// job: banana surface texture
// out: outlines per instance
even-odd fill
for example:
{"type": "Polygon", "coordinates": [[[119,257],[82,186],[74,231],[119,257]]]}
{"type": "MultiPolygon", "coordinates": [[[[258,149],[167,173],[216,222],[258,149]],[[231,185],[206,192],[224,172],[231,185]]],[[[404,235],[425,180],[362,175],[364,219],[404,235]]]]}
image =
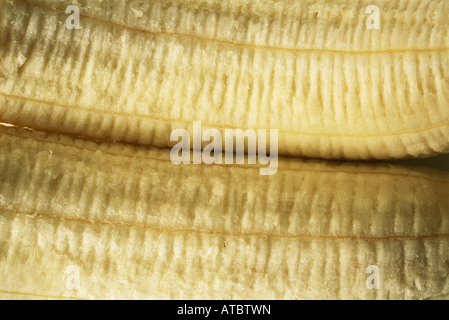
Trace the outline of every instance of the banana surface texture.
{"type": "Polygon", "coordinates": [[[445,0],[331,0],[278,1],[222,0],[79,1],[81,29],[66,29],[66,1],[2,0],[0,7],[0,121],[33,128],[98,139],[133,142],[170,147],[170,132],[175,128],[191,129],[193,121],[201,121],[206,128],[279,129],[279,154],[332,159],[388,159],[410,157],[425,157],[449,150],[449,29],[447,25],[449,2],[445,0]],[[380,29],[368,29],[368,6],[379,8],[380,29]]]}
{"type": "Polygon", "coordinates": [[[280,159],[278,173],[272,176],[261,176],[256,165],[173,165],[169,158],[169,151],[114,143],[100,143],[23,129],[0,127],[0,298],[106,298],[285,299],[416,299],[441,298],[449,294],[449,174],[424,168],[381,164],[328,162],[315,160],[280,159]],[[378,269],[379,289],[367,288],[368,267],[378,269]]]}

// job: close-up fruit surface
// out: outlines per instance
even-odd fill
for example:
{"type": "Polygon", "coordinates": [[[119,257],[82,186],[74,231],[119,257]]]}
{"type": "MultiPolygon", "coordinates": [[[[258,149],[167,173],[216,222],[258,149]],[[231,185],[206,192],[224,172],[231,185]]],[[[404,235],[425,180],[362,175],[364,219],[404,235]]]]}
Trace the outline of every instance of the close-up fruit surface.
{"type": "Polygon", "coordinates": [[[449,46],[449,0],[258,0],[190,0],[112,1],[0,0],[0,299],[436,299],[449,298],[449,46]],[[269,176],[260,173],[266,164],[260,154],[263,149],[277,167],[269,176]],[[183,137],[182,161],[174,162],[176,137],[183,137]],[[205,150],[214,157],[214,163],[205,162],[205,150]],[[252,151],[258,151],[258,161],[252,162],[252,151]],[[262,133],[269,133],[270,139],[261,140],[262,133]]]}

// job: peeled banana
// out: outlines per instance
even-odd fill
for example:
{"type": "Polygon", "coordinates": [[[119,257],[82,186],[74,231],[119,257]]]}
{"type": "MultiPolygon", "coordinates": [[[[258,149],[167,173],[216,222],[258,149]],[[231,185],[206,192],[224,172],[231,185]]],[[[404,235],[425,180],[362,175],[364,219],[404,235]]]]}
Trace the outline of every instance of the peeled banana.
{"type": "Polygon", "coordinates": [[[226,299],[416,299],[439,298],[449,295],[449,174],[424,168],[381,164],[328,162],[315,160],[280,159],[278,173],[272,176],[261,176],[256,165],[173,165],[168,151],[139,146],[89,141],[24,129],[0,127],[0,298],[32,298],[119,299],[131,298],[226,299]],[[370,271],[378,269],[378,288],[370,288],[370,271]]]}
{"type": "Polygon", "coordinates": [[[225,1],[218,0],[80,1],[80,29],[66,29],[66,1],[56,0],[0,0],[0,121],[28,127],[92,138],[171,146],[170,133],[175,128],[192,129],[192,121],[201,121],[205,128],[279,129],[279,154],[311,157],[356,159],[422,157],[449,150],[449,35],[447,25],[449,2],[445,0],[374,0],[253,1],[247,0],[225,1]],[[374,5],[378,8],[380,29],[367,28],[367,8],[374,5]]]}

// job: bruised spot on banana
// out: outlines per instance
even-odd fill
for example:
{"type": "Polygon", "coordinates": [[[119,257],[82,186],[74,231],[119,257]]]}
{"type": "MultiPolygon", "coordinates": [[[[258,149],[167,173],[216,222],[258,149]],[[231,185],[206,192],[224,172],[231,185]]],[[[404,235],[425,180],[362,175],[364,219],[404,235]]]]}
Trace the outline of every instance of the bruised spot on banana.
{"type": "Polygon", "coordinates": [[[169,158],[169,150],[130,145],[101,143],[23,129],[0,127],[0,297],[124,299],[128,298],[231,299],[439,299],[449,294],[449,173],[425,168],[384,164],[346,163],[314,160],[280,159],[278,173],[273,176],[261,176],[255,166],[240,165],[173,165],[169,158]],[[370,289],[368,266],[378,267],[378,289],[370,289]]]}
{"type": "Polygon", "coordinates": [[[67,2],[58,0],[0,1],[0,121],[23,126],[98,139],[107,139],[166,147],[174,145],[169,139],[172,129],[184,128],[191,131],[193,121],[201,121],[206,128],[279,129],[279,154],[336,159],[387,159],[428,156],[449,151],[449,35],[447,25],[449,2],[444,0],[376,1],[371,0],[345,1],[341,0],[287,1],[156,0],[147,2],[116,0],[104,2],[84,1],[80,7],[81,30],[69,30],[65,27],[67,2]],[[381,26],[379,30],[368,30],[366,9],[372,5],[379,7],[381,26]]]}

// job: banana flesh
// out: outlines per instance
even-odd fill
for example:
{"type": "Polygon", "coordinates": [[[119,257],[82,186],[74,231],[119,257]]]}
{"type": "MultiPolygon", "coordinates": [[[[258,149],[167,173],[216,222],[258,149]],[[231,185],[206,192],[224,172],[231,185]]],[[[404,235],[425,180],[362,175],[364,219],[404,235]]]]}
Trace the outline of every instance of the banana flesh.
{"type": "Polygon", "coordinates": [[[280,159],[278,173],[273,176],[261,176],[255,165],[173,165],[169,158],[169,151],[115,143],[101,143],[24,129],[0,127],[0,298],[16,298],[123,299],[128,298],[229,299],[424,299],[443,297],[449,295],[449,199],[448,194],[449,174],[424,168],[381,164],[328,162],[315,160],[280,159]],[[379,267],[379,289],[367,289],[367,266],[379,267]],[[77,270],[79,287],[70,286],[73,267],[77,270]]]}
{"type": "Polygon", "coordinates": [[[192,129],[192,121],[200,121],[209,128],[279,129],[279,154],[334,159],[383,159],[426,156],[449,151],[449,37],[447,26],[449,2],[424,0],[357,1],[329,0],[297,1],[221,1],[215,0],[81,1],[81,30],[69,30],[65,28],[67,2],[17,0],[0,2],[0,121],[22,126],[97,139],[133,142],[165,147],[171,145],[170,132],[176,128],[192,129]],[[382,25],[379,30],[368,30],[366,8],[371,5],[378,6],[382,25]]]}

